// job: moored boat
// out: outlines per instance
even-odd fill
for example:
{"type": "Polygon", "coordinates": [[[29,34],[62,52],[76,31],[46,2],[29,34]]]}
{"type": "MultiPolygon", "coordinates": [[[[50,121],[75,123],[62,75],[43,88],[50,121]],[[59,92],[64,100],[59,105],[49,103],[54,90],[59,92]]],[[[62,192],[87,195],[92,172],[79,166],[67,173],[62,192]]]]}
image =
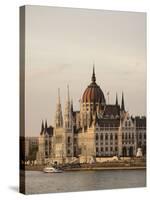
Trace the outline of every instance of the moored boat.
{"type": "Polygon", "coordinates": [[[62,170],[54,168],[55,167],[45,167],[43,170],[43,172],[48,173],[62,173],[62,170]]]}

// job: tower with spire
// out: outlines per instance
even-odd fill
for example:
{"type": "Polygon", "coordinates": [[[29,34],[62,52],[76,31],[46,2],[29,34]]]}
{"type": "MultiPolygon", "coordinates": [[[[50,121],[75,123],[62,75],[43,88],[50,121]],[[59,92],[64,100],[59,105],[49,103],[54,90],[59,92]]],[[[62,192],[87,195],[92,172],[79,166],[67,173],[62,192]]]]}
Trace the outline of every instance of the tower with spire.
{"type": "Polygon", "coordinates": [[[121,106],[121,110],[124,111],[125,111],[124,99],[124,95],[122,91],[122,95],[121,106]]]}
{"type": "Polygon", "coordinates": [[[87,128],[87,127],[91,126],[91,120],[89,120],[96,116],[92,116],[94,115],[98,115],[99,116],[103,113],[104,109],[106,103],[104,94],[102,90],[98,84],[96,82],[95,65],[94,63],[93,66],[91,79],[91,83],[88,86],[83,94],[81,103],[80,107],[80,111],[81,125],[84,132],[87,128]]]}
{"type": "Polygon", "coordinates": [[[56,128],[63,127],[63,120],[62,111],[60,97],[60,90],[58,87],[58,96],[56,108],[55,119],[55,126],[56,128]]]}
{"type": "Polygon", "coordinates": [[[64,136],[66,147],[65,146],[66,150],[66,155],[69,157],[73,157],[74,152],[73,147],[73,142],[74,144],[73,139],[74,135],[73,134],[73,101],[71,100],[70,99],[69,85],[67,85],[67,98],[65,106],[64,117],[64,136]]]}
{"type": "Polygon", "coordinates": [[[47,120],[45,120],[45,129],[44,129],[46,134],[47,131],[47,127],[48,129],[47,124],[47,120]]]}
{"type": "Polygon", "coordinates": [[[121,110],[124,111],[125,111],[124,96],[123,91],[122,93],[122,97],[121,110]]]}
{"type": "Polygon", "coordinates": [[[118,107],[118,96],[116,92],[116,103],[115,103],[118,107]]]}
{"type": "Polygon", "coordinates": [[[38,161],[41,165],[44,161],[44,159],[50,157],[50,154],[49,141],[52,135],[52,129],[54,128],[50,127],[52,126],[48,127],[47,122],[47,120],[45,120],[45,124],[42,119],[41,129],[40,136],[38,139],[39,146],[38,151],[37,158],[38,156],[38,161]],[[50,130],[51,128],[51,132],[50,130]],[[48,142],[45,142],[46,141],[48,142]]]}
{"type": "Polygon", "coordinates": [[[65,106],[64,117],[64,128],[67,129],[72,129],[72,109],[73,105],[71,104],[70,97],[69,89],[69,85],[67,85],[67,98],[65,106]]]}
{"type": "Polygon", "coordinates": [[[55,120],[55,126],[53,138],[53,141],[54,157],[56,161],[56,158],[58,162],[62,163],[68,157],[74,156],[73,155],[73,125],[72,116],[73,108],[73,104],[70,100],[69,86],[67,86],[67,101],[66,99],[64,114],[64,118],[62,117],[62,113],[60,99],[60,93],[58,89],[58,99],[56,111],[55,120]]]}
{"type": "Polygon", "coordinates": [[[40,135],[42,135],[44,131],[44,123],[42,119],[41,130],[40,135]]]}
{"type": "Polygon", "coordinates": [[[93,64],[93,72],[91,80],[93,84],[94,83],[96,82],[95,69],[95,64],[93,64]]]}
{"type": "Polygon", "coordinates": [[[121,106],[120,113],[121,111],[121,117],[124,117],[125,113],[126,113],[125,108],[124,97],[124,93],[122,92],[121,106]]]}

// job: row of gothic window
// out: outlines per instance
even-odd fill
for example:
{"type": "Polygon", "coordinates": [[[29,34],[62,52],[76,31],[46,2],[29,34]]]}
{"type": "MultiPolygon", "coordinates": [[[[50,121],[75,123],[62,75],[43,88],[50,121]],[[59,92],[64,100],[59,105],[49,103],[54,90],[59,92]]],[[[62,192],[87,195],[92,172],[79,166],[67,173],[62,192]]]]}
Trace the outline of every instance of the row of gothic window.
{"type": "Polygon", "coordinates": [[[128,141],[124,142],[126,141],[123,141],[122,144],[134,144],[134,140],[130,141],[126,142],[128,141]]]}
{"type": "Polygon", "coordinates": [[[125,127],[129,126],[130,127],[131,126],[131,122],[130,121],[126,121],[125,123],[125,127]]]}
{"type": "MultiPolygon", "coordinates": [[[[105,145],[103,144],[108,145],[113,145],[114,143],[112,142],[108,143],[108,140],[106,140],[105,143],[101,142],[100,145],[105,145]]],[[[99,145],[98,141],[97,143],[96,141],[96,145],[99,145]]],[[[116,146],[118,143],[119,142],[115,142],[115,143],[116,146]]]]}
{"type": "MultiPolygon", "coordinates": [[[[111,126],[107,125],[109,126],[100,127],[100,130],[118,130],[118,127],[114,126],[115,127],[111,126]]],[[[97,130],[99,130],[98,127],[97,130]]]]}
{"type": "Polygon", "coordinates": [[[122,139],[134,139],[134,133],[123,133],[122,135],[122,139]]]}
{"type": "MultiPolygon", "coordinates": [[[[143,135],[142,133],[139,133],[138,136],[139,139],[142,139],[142,135],[143,135]]],[[[144,134],[144,135],[144,139],[146,139],[146,134],[144,134]]]]}
{"type": "MultiPolygon", "coordinates": [[[[134,133],[123,133],[122,136],[123,141],[125,139],[134,139],[134,133]]],[[[96,140],[99,140],[99,137],[101,141],[102,140],[105,138],[105,140],[108,140],[108,135],[106,132],[105,137],[102,133],[100,136],[97,134],[96,135],[96,140]]],[[[118,138],[118,136],[119,135],[115,134],[115,138],[114,139],[112,132],[110,135],[110,140],[114,140],[113,139],[117,140],[118,138]]],[[[71,137],[68,137],[68,143],[71,143],[71,137]]],[[[140,132],[139,137],[139,139],[142,139],[142,135],[140,132]]],[[[48,141],[46,139],[45,144],[48,145],[48,141]]],[[[146,134],[144,134],[144,139],[146,139],[146,134]]]]}
{"type": "MultiPolygon", "coordinates": [[[[100,137],[100,141],[101,139],[102,141],[105,137],[105,140],[108,140],[108,136],[107,132],[104,136],[102,133],[99,138],[99,135],[97,133],[96,136],[96,141],[97,139],[98,141],[100,137]]],[[[110,134],[110,140],[114,140],[113,139],[117,140],[118,139],[118,135],[116,134],[115,133],[115,138],[113,138],[113,134],[110,134]]]]}
{"type": "MultiPolygon", "coordinates": [[[[71,138],[72,137],[68,136],[68,142],[67,140],[68,144],[71,144],[71,138]]],[[[77,143],[77,138],[74,138],[74,143],[77,143]]]]}
{"type": "Polygon", "coordinates": [[[98,151],[104,152],[105,150],[105,152],[109,151],[110,148],[110,151],[118,151],[118,147],[114,147],[116,148],[114,150],[113,147],[108,148],[108,147],[103,148],[103,147],[100,148],[96,147],[96,153],[100,152],[98,151]]]}

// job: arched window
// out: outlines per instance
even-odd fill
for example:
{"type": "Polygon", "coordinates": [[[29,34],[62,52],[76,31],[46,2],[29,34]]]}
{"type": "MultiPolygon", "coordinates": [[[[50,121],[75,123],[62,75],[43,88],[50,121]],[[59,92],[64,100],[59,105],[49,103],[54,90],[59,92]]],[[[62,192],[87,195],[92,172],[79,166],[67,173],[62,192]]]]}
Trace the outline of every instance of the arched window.
{"type": "Polygon", "coordinates": [[[70,154],[70,149],[68,149],[67,153],[70,154]]]}
{"type": "Polygon", "coordinates": [[[131,137],[129,132],[129,134],[129,140],[131,137]]]}
{"type": "Polygon", "coordinates": [[[99,151],[98,147],[96,147],[96,153],[100,152],[99,151]]]}
{"type": "Polygon", "coordinates": [[[68,137],[68,143],[70,143],[70,137],[68,137]]]}
{"type": "Polygon", "coordinates": [[[106,140],[108,140],[108,134],[106,132],[105,139],[106,140]]]}
{"type": "Polygon", "coordinates": [[[100,139],[103,140],[103,134],[101,134],[100,139]]]}
{"type": "Polygon", "coordinates": [[[131,122],[129,120],[128,124],[129,128],[131,126],[131,122]]]}
{"type": "Polygon", "coordinates": [[[100,139],[98,138],[98,134],[96,134],[96,140],[100,139]]]}
{"type": "Polygon", "coordinates": [[[47,159],[48,155],[48,152],[46,150],[45,152],[45,156],[47,159]]]}
{"type": "Polygon", "coordinates": [[[142,135],[143,134],[139,133],[139,139],[142,139],[142,135]]]}
{"type": "Polygon", "coordinates": [[[111,132],[110,136],[110,140],[113,140],[113,136],[111,132]]]}
{"type": "Polygon", "coordinates": [[[118,135],[116,133],[115,135],[115,140],[119,139],[118,138],[118,135]]]}
{"type": "Polygon", "coordinates": [[[48,141],[46,139],[45,141],[45,145],[47,146],[48,145],[48,141]]]}

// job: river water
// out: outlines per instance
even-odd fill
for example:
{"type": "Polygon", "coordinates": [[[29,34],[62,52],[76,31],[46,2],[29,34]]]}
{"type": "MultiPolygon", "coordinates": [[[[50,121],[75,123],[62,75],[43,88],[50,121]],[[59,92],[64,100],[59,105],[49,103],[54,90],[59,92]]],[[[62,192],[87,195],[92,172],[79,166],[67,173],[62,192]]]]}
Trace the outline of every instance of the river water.
{"type": "Polygon", "coordinates": [[[103,171],[78,171],[74,172],[52,173],[45,173],[38,171],[26,171],[26,194],[32,194],[61,192],[82,191],[92,190],[111,189],[124,188],[141,187],[145,187],[146,185],[146,171],[144,170],[105,170],[103,171]]]}

